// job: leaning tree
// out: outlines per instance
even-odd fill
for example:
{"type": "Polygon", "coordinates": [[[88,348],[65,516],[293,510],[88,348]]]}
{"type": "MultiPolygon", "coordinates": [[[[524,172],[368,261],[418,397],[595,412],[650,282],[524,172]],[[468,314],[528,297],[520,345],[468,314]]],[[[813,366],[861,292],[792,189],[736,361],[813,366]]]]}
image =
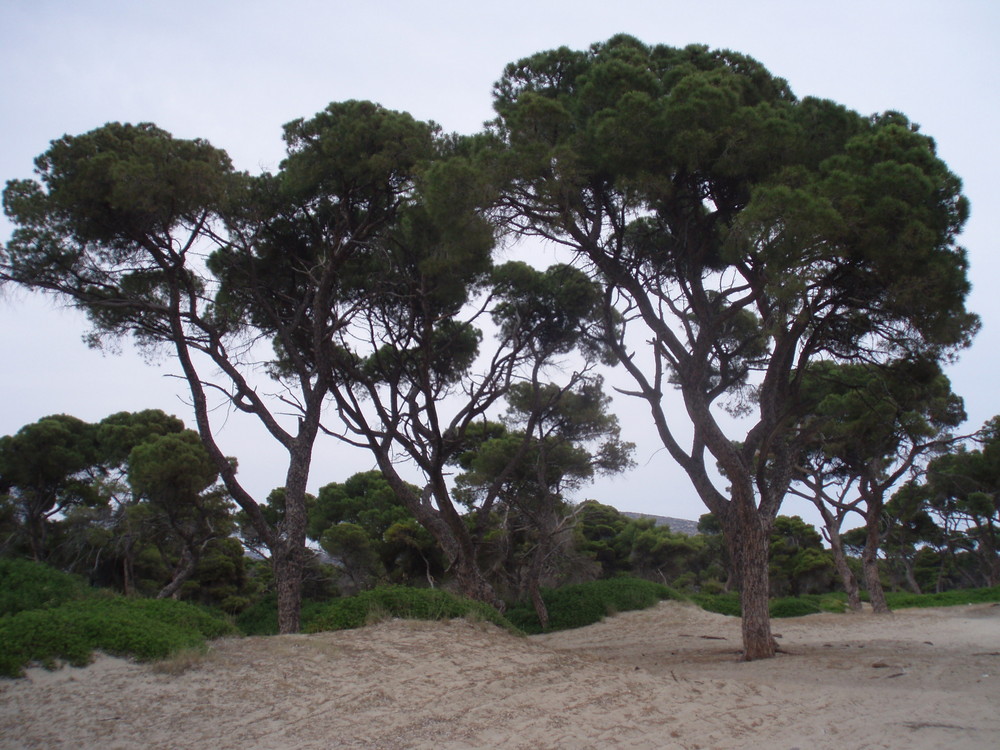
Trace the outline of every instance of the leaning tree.
{"type": "Polygon", "coordinates": [[[775,651],[768,615],[768,548],[771,528],[797,463],[797,403],[801,374],[813,360],[874,362],[918,354],[935,359],[968,344],[978,322],[963,306],[969,289],[965,252],[954,244],[968,212],[959,181],[936,155],[934,143],[898,112],[865,117],[828,100],[795,97],[785,82],[745,55],[693,46],[682,49],[646,45],[628,36],[618,36],[580,52],[561,47],[510,64],[495,87],[496,119],[490,130],[498,148],[482,153],[501,193],[496,206],[514,230],[558,243],[604,287],[609,327],[607,341],[636,385],[628,392],[646,402],[663,445],[688,474],[699,495],[721,524],[734,565],[741,570],[744,659],[770,657],[775,651]]]}

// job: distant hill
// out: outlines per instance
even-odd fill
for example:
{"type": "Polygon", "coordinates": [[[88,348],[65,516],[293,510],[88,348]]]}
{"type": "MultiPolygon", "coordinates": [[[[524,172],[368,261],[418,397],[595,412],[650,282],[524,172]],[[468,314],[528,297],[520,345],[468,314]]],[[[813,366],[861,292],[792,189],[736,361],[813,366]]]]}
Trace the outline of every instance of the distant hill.
{"type": "Polygon", "coordinates": [[[698,523],[697,521],[641,513],[627,512],[621,513],[629,518],[638,519],[644,519],[649,518],[654,519],[656,526],[668,525],[672,532],[690,535],[695,535],[699,534],[697,527],[698,523]]]}

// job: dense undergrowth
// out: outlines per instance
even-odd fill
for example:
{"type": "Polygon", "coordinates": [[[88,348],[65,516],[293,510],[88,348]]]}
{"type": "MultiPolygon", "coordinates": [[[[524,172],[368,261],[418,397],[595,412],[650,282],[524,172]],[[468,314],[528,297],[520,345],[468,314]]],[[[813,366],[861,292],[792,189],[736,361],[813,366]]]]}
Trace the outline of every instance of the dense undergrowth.
{"type": "MultiPolygon", "coordinates": [[[[549,616],[548,632],[581,627],[598,622],[606,617],[620,612],[648,608],[663,600],[684,598],[667,586],[645,580],[633,578],[615,578],[565,586],[558,589],[543,589],[542,594],[549,616]]],[[[507,618],[524,633],[533,634],[543,631],[534,609],[529,602],[511,606],[506,613],[507,618]]]]}
{"type": "MultiPolygon", "coordinates": [[[[183,601],[128,598],[91,588],[81,579],[29,561],[0,559],[0,676],[18,677],[31,662],[52,668],[62,662],[77,665],[88,664],[95,651],[147,660],[163,659],[183,650],[204,648],[206,640],[229,634],[268,635],[277,633],[277,609],[274,597],[265,597],[242,613],[233,624],[225,615],[183,601]]],[[[504,616],[486,605],[436,589],[384,586],[349,597],[303,602],[302,631],[308,633],[355,628],[390,618],[439,620],[465,617],[488,622],[516,633],[536,634],[544,631],[531,604],[512,604],[504,616]]],[[[614,578],[542,591],[549,616],[548,632],[587,626],[619,612],[647,608],[667,599],[692,601],[706,610],[732,616],[741,614],[737,593],[683,595],[663,585],[635,578],[614,578]]],[[[891,608],[951,606],[1000,601],[1000,587],[920,595],[890,592],[886,597],[891,608]]],[[[846,611],[846,595],[835,593],[772,600],[770,610],[773,618],[846,611]]]]}
{"type": "Polygon", "coordinates": [[[234,628],[223,618],[195,605],[169,599],[158,600],[123,597],[90,588],[81,580],[39,564],[17,560],[0,560],[0,676],[19,677],[27,664],[38,663],[51,668],[62,661],[77,666],[88,664],[95,651],[147,660],[160,659],[185,649],[204,647],[205,640],[236,632],[234,628]]]}
{"type": "MultiPolygon", "coordinates": [[[[1000,587],[953,590],[945,592],[918,595],[906,592],[887,592],[885,596],[890,609],[955,606],[979,603],[1000,602],[1000,587]]],[[[770,603],[770,613],[773,618],[795,617],[824,612],[847,612],[847,596],[841,592],[824,594],[772,599],[770,603]]],[[[741,615],[738,593],[721,594],[695,594],[688,597],[705,610],[737,617],[741,615]]],[[[867,594],[862,592],[862,599],[867,601],[867,594]]]]}

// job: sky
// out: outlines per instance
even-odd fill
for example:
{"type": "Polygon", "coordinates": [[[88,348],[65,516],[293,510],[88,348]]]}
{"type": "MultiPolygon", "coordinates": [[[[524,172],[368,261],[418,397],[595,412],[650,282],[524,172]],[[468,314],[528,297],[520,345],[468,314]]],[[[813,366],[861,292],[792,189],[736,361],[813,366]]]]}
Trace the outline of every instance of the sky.
{"type": "MultiPolygon", "coordinates": [[[[994,139],[1000,106],[1000,7],[994,0],[856,0],[660,1],[516,0],[491,4],[452,1],[234,0],[1,0],[0,5],[0,181],[32,177],[33,159],[63,134],[81,134],[109,122],[151,122],[181,138],[203,138],[228,151],[237,168],[251,172],[276,169],[283,155],[282,124],[311,116],[333,101],[364,98],[439,124],[448,132],[473,133],[492,117],[490,90],[508,62],[561,45],[580,49],[624,31],[647,43],[680,46],[696,43],[748,53],[789,83],[796,95],[830,98],[866,115],[887,110],[900,110],[936,141],[939,155],[962,180],[973,211],[960,242],[968,251],[973,287],[967,306],[980,315],[984,326],[973,344],[947,372],[966,405],[969,433],[1000,411],[996,382],[1000,368],[1000,293],[990,285],[1000,276],[1000,257],[993,247],[1000,232],[1000,152],[994,139]]],[[[160,408],[194,424],[176,364],[166,355],[147,360],[126,345],[118,352],[90,350],[81,340],[88,327],[83,316],[58,301],[7,288],[0,293],[0,436],[47,415],[63,412],[93,422],[115,412],[160,408]]],[[[636,469],[585,488],[576,499],[594,498],[623,510],[693,519],[706,512],[687,479],[657,442],[647,411],[632,399],[614,398],[624,437],[636,443],[636,469]]],[[[241,479],[261,498],[284,481],[278,446],[244,419],[217,413],[218,436],[224,450],[239,459],[241,479]]],[[[318,446],[310,490],[374,467],[370,456],[329,441],[318,446]]],[[[803,502],[789,498],[782,511],[817,523],[818,515],[803,502]]],[[[12,224],[0,217],[0,243],[9,239],[12,224]]],[[[536,248],[517,250],[553,262],[536,248]]]]}

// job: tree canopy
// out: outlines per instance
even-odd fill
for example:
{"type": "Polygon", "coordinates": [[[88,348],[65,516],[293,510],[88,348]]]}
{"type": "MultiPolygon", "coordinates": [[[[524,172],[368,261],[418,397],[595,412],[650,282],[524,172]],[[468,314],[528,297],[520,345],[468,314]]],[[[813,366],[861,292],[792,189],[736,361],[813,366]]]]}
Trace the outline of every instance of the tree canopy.
{"type": "MultiPolygon", "coordinates": [[[[941,363],[970,342],[979,322],[965,307],[968,261],[956,241],[969,211],[959,180],[937,156],[934,142],[899,112],[861,115],[831,101],[796,97],[786,83],[747,55],[695,45],[679,49],[619,35],[585,50],[555,49],[509,64],[494,87],[495,120],[474,137],[445,136],[437,126],[365,101],[339,102],[283,128],[287,155],[276,172],[253,176],[235,171],[225,152],[200,139],[178,139],[154,125],[110,123],[85,134],[57,139],[36,161],[37,180],[11,180],[3,204],[17,229],[0,254],[0,280],[60,295],[88,313],[93,344],[121,336],[172,349],[190,390],[200,439],[220,479],[269,553],[278,585],[282,631],[297,629],[308,514],[307,492],[314,446],[322,434],[370,452],[398,500],[436,540],[465,592],[502,606],[477,562],[474,537],[454,502],[448,469],[509,393],[529,404],[513,463],[547,446],[534,432],[546,419],[547,388],[569,397],[600,365],[618,362],[635,384],[624,392],[645,401],[664,447],[683,468],[724,532],[732,567],[740,572],[745,659],[774,654],[767,613],[768,561],[772,527],[803,452],[804,378],[816,362],[887,369],[895,362],[941,363]],[[219,403],[254,416],[287,456],[279,524],[246,489],[216,438],[211,408],[219,403]],[[546,269],[497,260],[498,240],[505,233],[542,237],[563,250],[565,258],[546,269]],[[404,461],[419,473],[417,492],[402,477],[404,461]]],[[[493,475],[512,478],[516,467],[510,462],[493,475]]]]}
{"type": "Polygon", "coordinates": [[[582,51],[559,48],[510,64],[494,88],[497,117],[491,130],[500,147],[493,161],[504,182],[497,206],[520,232],[550,239],[564,247],[605,286],[608,342],[637,385],[632,394],[647,401],[663,444],[686,471],[703,501],[720,521],[742,574],[745,658],[773,655],[766,610],[768,537],[796,462],[795,420],[802,373],[815,360],[879,362],[906,357],[941,358],[968,344],[979,323],[963,304],[969,289],[965,252],[955,244],[968,210],[959,181],[935,155],[934,143],[898,112],[864,117],[830,101],[796,98],[785,83],[748,56],[696,46],[677,49],[618,36],[582,51]],[[680,425],[664,399],[675,388],[684,403],[683,429],[694,428],[693,440],[683,445],[680,425]],[[745,418],[738,435],[728,435],[717,405],[745,418]],[[720,486],[713,469],[718,464],[728,486],[720,486]]]}

